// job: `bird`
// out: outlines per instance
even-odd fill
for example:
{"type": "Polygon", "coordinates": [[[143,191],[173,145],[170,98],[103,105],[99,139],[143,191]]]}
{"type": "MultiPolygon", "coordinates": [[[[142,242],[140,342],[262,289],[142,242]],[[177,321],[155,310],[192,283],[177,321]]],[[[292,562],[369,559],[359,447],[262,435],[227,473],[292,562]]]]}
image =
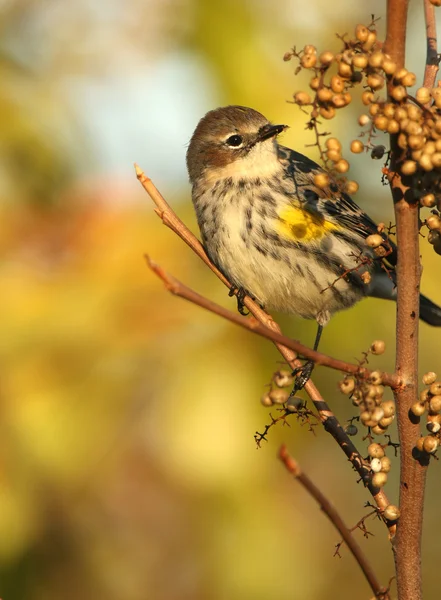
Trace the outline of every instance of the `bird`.
{"type": "MultiPolygon", "coordinates": [[[[237,292],[239,309],[243,308],[243,298],[247,294],[268,310],[316,320],[318,327],[314,345],[317,350],[323,329],[335,312],[351,307],[366,296],[395,300],[397,295],[395,270],[397,259],[396,245],[330,176],[329,185],[317,185],[319,173],[329,175],[326,170],[304,155],[278,143],[278,136],[287,129],[287,125],[274,125],[258,111],[244,106],[231,105],[211,110],[199,122],[191,138],[186,155],[187,168],[192,189],[192,199],[204,247],[210,259],[232,284],[232,291],[237,292]],[[374,235],[380,236],[381,252],[368,245],[367,240],[374,235]]],[[[420,319],[434,326],[441,326],[441,308],[420,294],[420,319]]],[[[300,377],[297,388],[303,387],[314,366],[309,361],[300,377]]]]}

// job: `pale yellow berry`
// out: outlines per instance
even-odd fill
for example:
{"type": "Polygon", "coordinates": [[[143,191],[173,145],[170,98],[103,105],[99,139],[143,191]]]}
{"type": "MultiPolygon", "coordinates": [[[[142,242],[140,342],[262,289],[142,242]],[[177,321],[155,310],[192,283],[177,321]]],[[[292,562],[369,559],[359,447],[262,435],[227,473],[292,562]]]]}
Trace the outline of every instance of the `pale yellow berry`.
{"type": "Polygon", "coordinates": [[[344,159],[340,159],[335,165],[334,167],[337,172],[340,173],[346,173],[349,169],[349,162],[344,159]]]}
{"type": "Polygon", "coordinates": [[[394,81],[401,82],[401,81],[408,73],[407,69],[403,68],[399,68],[394,75],[394,81]]]}
{"type": "Polygon", "coordinates": [[[436,202],[436,200],[434,194],[430,193],[425,195],[420,198],[420,202],[421,206],[428,208],[431,208],[435,206],[436,202]]]}
{"type": "Polygon", "coordinates": [[[396,72],[397,67],[396,63],[390,59],[385,59],[383,62],[382,68],[384,72],[388,75],[392,75],[396,72]]]}
{"type": "Polygon", "coordinates": [[[319,60],[321,64],[326,66],[332,63],[334,59],[334,55],[333,53],[329,51],[325,51],[320,54],[319,59],[319,60]]]}
{"type": "Polygon", "coordinates": [[[385,417],[390,417],[395,415],[395,403],[391,400],[380,403],[383,410],[385,417]]]}
{"type": "Polygon", "coordinates": [[[362,44],[362,48],[365,52],[370,51],[373,47],[375,45],[377,36],[374,32],[370,31],[368,35],[367,40],[362,44]]]}
{"type": "Polygon", "coordinates": [[[371,67],[378,68],[382,66],[384,61],[384,54],[380,51],[376,51],[369,55],[369,64],[371,67]]]}
{"type": "Polygon", "coordinates": [[[381,115],[376,116],[374,120],[374,124],[376,128],[382,131],[386,131],[388,126],[389,121],[388,120],[385,116],[380,114],[381,115]]]}
{"type": "Polygon", "coordinates": [[[326,152],[327,158],[333,162],[338,162],[341,158],[341,154],[339,150],[333,149],[331,149],[326,152]]]}
{"type": "Polygon", "coordinates": [[[321,189],[324,189],[328,187],[330,183],[329,176],[324,173],[320,173],[314,176],[314,184],[321,189]]]}
{"type": "Polygon", "coordinates": [[[325,107],[321,107],[320,110],[320,115],[324,118],[328,120],[329,120],[335,117],[335,109],[334,107],[330,107],[326,108],[325,107]]]}
{"type": "Polygon", "coordinates": [[[371,353],[375,355],[380,355],[384,353],[385,349],[385,342],[382,340],[376,340],[371,344],[370,349],[371,353]]]}
{"type": "Polygon", "coordinates": [[[435,152],[435,153],[431,155],[431,161],[434,168],[440,168],[441,166],[441,152],[435,152]]]}
{"type": "Polygon", "coordinates": [[[368,28],[363,25],[359,24],[358,24],[355,29],[355,36],[359,42],[366,42],[370,33],[368,28]]]}
{"type": "Polygon", "coordinates": [[[415,448],[416,447],[420,452],[423,452],[424,450],[424,442],[425,438],[423,437],[421,437],[417,440],[415,448]]]}
{"type": "Polygon", "coordinates": [[[383,243],[383,239],[381,235],[377,234],[371,234],[365,240],[367,245],[372,248],[376,248],[379,246],[383,243]]]}
{"type": "Polygon", "coordinates": [[[416,92],[416,100],[422,104],[425,104],[429,102],[431,98],[430,90],[429,89],[425,87],[420,87],[416,92]]]}
{"type": "Polygon", "coordinates": [[[437,378],[437,374],[434,372],[428,372],[423,375],[422,381],[424,385],[430,385],[435,382],[437,378]]]}
{"type": "Polygon", "coordinates": [[[285,390],[281,389],[274,389],[269,392],[269,396],[273,403],[278,404],[283,404],[288,400],[289,396],[289,392],[285,390]]]}
{"type": "MultiPolygon", "coordinates": [[[[401,78],[401,82],[403,86],[407,87],[411,87],[415,85],[416,81],[416,76],[414,73],[410,72],[406,72],[401,78]]],[[[402,70],[405,71],[405,69],[402,70]]]]}
{"type": "Polygon", "coordinates": [[[293,384],[294,378],[289,370],[280,370],[274,375],[273,380],[276,386],[281,388],[289,386],[293,384]]]}
{"type": "Polygon", "coordinates": [[[407,110],[403,107],[402,106],[398,106],[395,110],[393,115],[396,120],[400,122],[408,116],[407,110]]]}
{"type": "Polygon", "coordinates": [[[432,170],[433,168],[433,164],[430,155],[423,153],[419,159],[418,162],[420,166],[424,170],[428,172],[432,170]]]}
{"type": "Polygon", "coordinates": [[[391,94],[392,98],[398,102],[403,100],[406,98],[407,94],[405,87],[401,86],[397,86],[392,88],[391,94]]]}
{"type": "Polygon", "coordinates": [[[382,466],[381,471],[386,473],[390,472],[391,468],[391,461],[387,456],[383,456],[380,460],[381,460],[381,464],[382,466]]]}
{"type": "Polygon", "coordinates": [[[309,85],[312,90],[318,90],[320,86],[320,78],[318,77],[313,77],[310,81],[309,85]]]}
{"type": "Polygon", "coordinates": [[[425,140],[423,136],[421,135],[412,134],[408,136],[408,145],[412,150],[416,150],[421,149],[423,148],[425,140]]]}
{"type": "Polygon", "coordinates": [[[364,149],[364,144],[359,140],[353,140],[350,146],[351,152],[358,154],[358,153],[362,153],[364,149]]]}
{"type": "Polygon", "coordinates": [[[390,416],[392,417],[383,417],[378,423],[378,425],[384,429],[386,429],[391,425],[395,418],[395,416],[390,416]]]}
{"type": "Polygon", "coordinates": [[[368,450],[368,455],[373,458],[381,458],[385,455],[383,447],[380,444],[376,443],[371,443],[368,447],[367,452],[368,450]]]}
{"type": "Polygon", "coordinates": [[[327,149],[333,149],[341,151],[342,147],[342,145],[340,141],[336,138],[332,137],[326,139],[325,145],[327,149]]]}
{"type": "Polygon", "coordinates": [[[268,393],[265,393],[261,398],[261,404],[266,407],[269,407],[273,405],[273,403],[268,393]]]}
{"type": "Polygon", "coordinates": [[[368,115],[364,114],[358,118],[358,122],[361,127],[363,127],[370,123],[370,118],[368,115]]]}
{"type": "Polygon", "coordinates": [[[346,105],[346,101],[343,94],[336,94],[332,97],[331,101],[333,105],[337,108],[341,108],[345,106],[346,105]]]}
{"type": "Polygon", "coordinates": [[[424,451],[430,454],[435,452],[437,449],[439,445],[439,441],[436,437],[430,436],[426,436],[424,439],[423,443],[423,447],[424,451]]]}
{"type": "Polygon", "coordinates": [[[305,45],[305,47],[303,49],[304,54],[316,54],[317,52],[317,50],[315,46],[313,45],[305,45]]]}
{"type": "Polygon", "coordinates": [[[342,77],[347,79],[351,77],[353,72],[353,71],[352,67],[348,64],[344,62],[340,62],[338,68],[338,74],[342,77]]]}
{"type": "Polygon", "coordinates": [[[407,142],[407,137],[404,133],[400,133],[397,141],[399,147],[404,150],[407,149],[408,145],[407,142]]]}
{"type": "Polygon", "coordinates": [[[360,53],[362,54],[356,54],[352,59],[352,63],[355,67],[363,69],[367,66],[368,62],[368,58],[366,54],[360,53]]]}
{"type": "Polygon", "coordinates": [[[417,168],[416,162],[412,160],[408,160],[403,163],[403,164],[401,168],[401,172],[405,175],[411,175],[415,173],[417,168]]]}
{"type": "Polygon", "coordinates": [[[370,463],[371,470],[375,473],[381,471],[381,460],[378,458],[373,458],[370,463]]]}
{"type": "Polygon", "coordinates": [[[439,216],[434,214],[430,215],[426,220],[426,224],[429,229],[437,229],[437,230],[441,229],[441,220],[439,216]]]}
{"type": "Polygon", "coordinates": [[[317,97],[319,101],[325,103],[330,101],[333,95],[333,93],[329,88],[323,87],[317,91],[317,97]]]}
{"type": "Polygon", "coordinates": [[[376,73],[373,73],[367,76],[367,85],[373,89],[374,90],[378,90],[382,88],[383,87],[385,82],[383,77],[381,75],[376,73]]]}
{"type": "Polygon", "coordinates": [[[416,402],[411,405],[411,406],[410,410],[413,415],[418,417],[422,416],[425,412],[425,403],[416,402]]]}
{"type": "Polygon", "coordinates": [[[345,85],[343,79],[338,75],[334,75],[331,79],[330,86],[331,84],[331,88],[335,93],[339,93],[343,92],[345,85]]]}
{"type": "Polygon", "coordinates": [[[435,381],[435,382],[431,384],[429,390],[431,395],[440,395],[441,393],[441,382],[439,381],[435,381]]]}
{"type": "Polygon", "coordinates": [[[302,106],[305,105],[311,104],[311,99],[308,93],[302,91],[298,91],[294,96],[295,103],[302,106]]]}
{"type": "Polygon", "coordinates": [[[384,518],[389,521],[396,521],[400,516],[400,511],[398,507],[394,505],[390,504],[392,505],[389,505],[384,509],[383,514],[384,518]]]}
{"type": "Polygon", "coordinates": [[[344,380],[339,383],[340,390],[343,394],[348,395],[352,393],[355,388],[355,380],[352,378],[345,378],[344,380]]]}
{"type": "Polygon", "coordinates": [[[387,132],[392,135],[398,133],[400,129],[399,123],[395,120],[394,119],[390,119],[388,122],[387,128],[387,132]]]}
{"type": "Polygon", "coordinates": [[[300,62],[301,66],[308,69],[311,68],[315,67],[315,66],[317,62],[317,58],[315,54],[305,54],[300,60],[300,62]]]}
{"type": "Polygon", "coordinates": [[[378,424],[371,426],[371,433],[373,433],[375,435],[384,435],[386,430],[383,428],[378,424]]]}
{"type": "Polygon", "coordinates": [[[371,104],[374,100],[374,95],[373,93],[369,91],[366,91],[362,93],[362,98],[361,96],[362,102],[363,104],[367,106],[371,104]]]}
{"type": "Polygon", "coordinates": [[[441,410],[441,396],[437,395],[438,396],[432,396],[429,401],[429,410],[433,413],[439,413],[441,410]]]}
{"type": "Polygon", "coordinates": [[[376,488],[381,488],[386,484],[387,480],[387,474],[384,472],[378,472],[380,473],[375,473],[372,478],[372,485],[376,488]]]}
{"type": "MultiPolygon", "coordinates": [[[[356,181],[348,180],[345,184],[345,189],[346,193],[350,195],[354,194],[358,191],[359,187],[358,183],[356,181]]],[[[370,276],[370,275],[367,271],[366,273],[362,274],[362,279],[364,275],[371,277],[370,276]]],[[[365,281],[365,283],[370,283],[366,281],[365,281]]]]}

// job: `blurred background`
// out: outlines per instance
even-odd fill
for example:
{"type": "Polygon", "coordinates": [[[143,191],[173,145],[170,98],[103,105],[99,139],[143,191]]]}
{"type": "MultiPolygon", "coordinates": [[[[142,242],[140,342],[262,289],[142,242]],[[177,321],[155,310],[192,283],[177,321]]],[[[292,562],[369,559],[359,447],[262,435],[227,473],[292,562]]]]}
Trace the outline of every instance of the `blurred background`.
{"type": "MultiPolygon", "coordinates": [[[[369,598],[371,593],[346,548],[334,559],[334,546],[340,539],[320,511],[279,464],[275,454],[282,441],[353,526],[368,510],[363,505],[369,498],[337,446],[321,429],[315,437],[292,419],[290,427],[271,428],[267,442],[257,451],[253,436],[271,420],[259,400],[281,359],[270,344],[168,294],[143,263],[145,252],[187,284],[227,307],[236,308],[223,286],[155,216],[151,202],[134,176],[133,163],[137,161],[188,225],[196,232],[185,166],[186,146],[200,116],[225,103],[253,106],[274,121],[291,125],[282,142],[315,158],[312,135],[304,129],[305,115],[287,101],[307,80],[281,58],[294,45],[316,44],[320,50],[339,48],[335,33],[351,32],[357,22],[369,23],[371,14],[380,17],[379,32],[384,32],[384,3],[310,0],[108,0],[104,4],[87,0],[0,0],[0,325],[0,597],[4,599],[199,600],[369,598]]],[[[324,333],[322,351],[353,361],[377,338],[386,340],[387,353],[370,364],[392,370],[394,359],[394,304],[369,299],[334,318],[324,333]]],[[[380,183],[381,162],[353,155],[351,177],[361,182],[356,200],[377,219],[387,223],[393,218],[389,193],[380,183]]],[[[374,538],[356,534],[385,584],[393,574],[392,554],[383,525],[369,521],[374,538]]],[[[414,3],[410,20],[408,66],[421,77],[425,48],[422,9],[414,3]]],[[[337,390],[338,374],[317,369],[315,380],[342,421],[353,415],[353,407],[337,390]]],[[[441,332],[421,324],[421,369],[440,369],[441,332]]],[[[423,241],[423,291],[440,303],[439,259],[423,241]]],[[[358,133],[356,119],[362,108],[356,102],[330,125],[346,146],[358,133]]],[[[427,597],[438,585],[434,536],[425,535],[423,562],[427,597]]],[[[285,332],[311,345],[315,333],[314,323],[280,317],[285,332]]],[[[429,473],[426,521],[427,533],[437,518],[438,464],[429,473]]],[[[397,465],[385,490],[397,502],[397,465]]]]}

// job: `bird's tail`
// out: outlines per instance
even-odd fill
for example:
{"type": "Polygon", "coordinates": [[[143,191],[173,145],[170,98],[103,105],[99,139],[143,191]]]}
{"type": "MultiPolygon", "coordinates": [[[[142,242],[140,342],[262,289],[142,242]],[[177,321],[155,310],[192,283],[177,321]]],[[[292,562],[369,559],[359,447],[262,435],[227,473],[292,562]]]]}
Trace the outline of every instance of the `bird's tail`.
{"type": "Polygon", "coordinates": [[[433,326],[441,327],[441,307],[432,302],[431,300],[424,296],[420,294],[420,318],[425,322],[433,326]]]}
{"type": "MultiPolygon", "coordinates": [[[[394,279],[384,273],[379,273],[374,277],[368,292],[369,296],[386,299],[396,300],[397,295],[397,291],[394,279]]],[[[420,295],[420,319],[433,326],[441,327],[441,307],[436,304],[423,295],[420,295]]]]}

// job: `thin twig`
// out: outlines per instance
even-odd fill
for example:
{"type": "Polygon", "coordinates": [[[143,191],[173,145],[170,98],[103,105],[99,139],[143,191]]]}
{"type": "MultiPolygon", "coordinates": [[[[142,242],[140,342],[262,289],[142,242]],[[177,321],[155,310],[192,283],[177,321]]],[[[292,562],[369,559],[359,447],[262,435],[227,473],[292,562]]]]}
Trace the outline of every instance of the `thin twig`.
{"type": "MultiPolygon", "coordinates": [[[[327,367],[363,378],[368,378],[372,371],[359,365],[348,363],[313,350],[299,342],[275,331],[269,329],[254,318],[247,318],[231,311],[202,296],[166,272],[146,255],[147,263],[151,270],[162,280],[169,291],[173,294],[183,298],[248,330],[269,340],[289,348],[309,360],[313,360],[315,364],[327,367]]],[[[400,378],[393,374],[382,373],[382,384],[395,388],[401,384],[400,378]]]]}
{"type": "Polygon", "coordinates": [[[315,485],[311,480],[302,470],[296,461],[289,454],[285,445],[282,445],[279,451],[279,457],[286,468],[314,499],[319,504],[321,509],[338,531],[360,567],[376,598],[386,600],[390,597],[386,589],[380,585],[372,568],[361,548],[343,521],[340,515],[336,509],[326,497],[315,485]]]}
{"type": "MultiPolygon", "coordinates": [[[[309,379],[304,388],[318,412],[324,428],[334,439],[345,454],[371,494],[379,509],[383,509],[390,504],[384,490],[376,488],[371,484],[371,472],[369,463],[365,461],[339,422],[311,379],[309,379]]],[[[139,166],[135,165],[136,176],[157,207],[155,211],[165,224],[184,241],[192,249],[230,290],[231,285],[222,273],[212,264],[200,242],[177,216],[154,185],[152,181],[147,177],[139,166]]],[[[271,316],[267,313],[248,296],[243,299],[244,304],[255,318],[268,329],[281,334],[281,329],[271,316]]],[[[294,351],[283,344],[276,342],[276,346],[288,364],[294,369],[302,365],[294,351]]],[[[391,540],[395,534],[396,524],[388,524],[389,534],[391,540]]]]}

